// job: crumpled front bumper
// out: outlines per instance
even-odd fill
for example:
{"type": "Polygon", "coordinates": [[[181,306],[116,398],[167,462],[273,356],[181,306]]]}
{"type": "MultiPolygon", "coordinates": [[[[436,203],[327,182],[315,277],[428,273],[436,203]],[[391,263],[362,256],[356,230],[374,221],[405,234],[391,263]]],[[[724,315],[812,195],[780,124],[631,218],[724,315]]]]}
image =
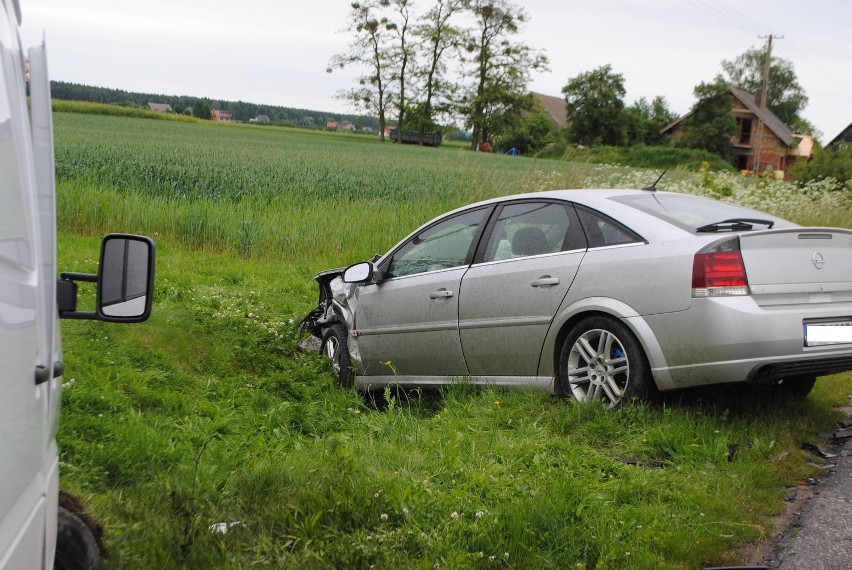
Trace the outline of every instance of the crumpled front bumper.
{"type": "MultiPolygon", "coordinates": [[[[354,312],[356,301],[357,285],[344,283],[341,278],[344,268],[338,268],[321,272],[315,275],[314,280],[319,284],[319,296],[318,305],[299,322],[299,331],[309,331],[313,337],[321,340],[326,329],[337,323],[343,324],[348,332],[354,330],[354,312]]],[[[356,369],[360,367],[361,361],[356,338],[350,335],[348,339],[348,344],[351,362],[356,369]]],[[[314,342],[303,341],[309,349],[314,347],[321,348],[321,344],[314,342]]]]}

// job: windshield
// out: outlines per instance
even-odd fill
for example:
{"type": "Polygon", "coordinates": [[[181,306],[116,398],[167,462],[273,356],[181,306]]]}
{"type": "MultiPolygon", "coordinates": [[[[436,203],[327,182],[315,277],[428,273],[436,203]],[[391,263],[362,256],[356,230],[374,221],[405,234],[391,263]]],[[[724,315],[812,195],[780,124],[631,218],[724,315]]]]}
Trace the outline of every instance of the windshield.
{"type": "MultiPolygon", "coordinates": [[[[732,219],[756,218],[774,221],[776,228],[797,227],[793,224],[780,218],[740,206],[693,195],[647,192],[647,193],[613,197],[612,200],[625,204],[652,215],[688,231],[694,232],[699,228],[732,219]]],[[[758,227],[763,230],[763,225],[758,227]]]]}

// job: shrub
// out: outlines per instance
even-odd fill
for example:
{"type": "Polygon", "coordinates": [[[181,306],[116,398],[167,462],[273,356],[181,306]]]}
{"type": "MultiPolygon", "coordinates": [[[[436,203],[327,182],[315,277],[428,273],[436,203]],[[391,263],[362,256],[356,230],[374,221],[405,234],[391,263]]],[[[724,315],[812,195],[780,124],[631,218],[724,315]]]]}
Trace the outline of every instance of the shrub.
{"type": "Polygon", "coordinates": [[[800,163],[793,166],[790,170],[791,177],[802,184],[818,180],[833,179],[836,184],[836,189],[840,190],[852,180],[852,146],[839,150],[817,149],[814,157],[806,164],[800,163]]]}
{"type": "MultiPolygon", "coordinates": [[[[574,161],[578,160],[602,164],[608,164],[641,168],[663,169],[669,167],[676,166],[691,170],[699,170],[704,165],[711,170],[733,171],[733,166],[714,153],[697,149],[676,148],[667,146],[651,146],[640,145],[629,147],[599,146],[588,148],[571,148],[564,151],[562,159],[574,161]]],[[[542,154],[551,152],[555,145],[546,149],[538,156],[544,158],[542,154]]]]}

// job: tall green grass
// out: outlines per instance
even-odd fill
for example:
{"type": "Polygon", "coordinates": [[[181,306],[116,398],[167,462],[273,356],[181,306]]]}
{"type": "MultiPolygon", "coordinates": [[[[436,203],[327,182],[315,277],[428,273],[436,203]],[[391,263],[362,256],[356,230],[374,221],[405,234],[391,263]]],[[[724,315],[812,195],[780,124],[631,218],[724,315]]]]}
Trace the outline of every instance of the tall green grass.
{"type": "MultiPolygon", "coordinates": [[[[305,257],[342,264],[385,251],[405,234],[440,213],[482,199],[509,194],[563,188],[605,187],[642,188],[658,178],[658,171],[584,163],[531,159],[469,152],[458,149],[438,149],[382,144],[362,136],[233,125],[189,124],[87,115],[56,114],[56,167],[59,183],[60,225],[73,231],[98,233],[118,229],[158,234],[195,247],[291,262],[305,257]]],[[[848,225],[852,217],[852,192],[832,192],[815,182],[804,188],[788,183],[704,170],[697,173],[674,169],[660,182],[660,189],[703,194],[734,201],[811,224],[848,225]]]]}

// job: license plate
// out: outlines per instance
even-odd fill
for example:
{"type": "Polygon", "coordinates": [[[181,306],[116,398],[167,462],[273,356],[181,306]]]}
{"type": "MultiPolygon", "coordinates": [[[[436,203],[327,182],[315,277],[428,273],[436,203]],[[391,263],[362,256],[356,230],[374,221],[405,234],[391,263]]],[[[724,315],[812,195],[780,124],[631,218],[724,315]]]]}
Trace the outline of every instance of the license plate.
{"type": "Polygon", "coordinates": [[[805,346],[820,346],[852,343],[852,321],[844,321],[842,322],[830,322],[808,323],[804,324],[805,342],[805,346]]]}

